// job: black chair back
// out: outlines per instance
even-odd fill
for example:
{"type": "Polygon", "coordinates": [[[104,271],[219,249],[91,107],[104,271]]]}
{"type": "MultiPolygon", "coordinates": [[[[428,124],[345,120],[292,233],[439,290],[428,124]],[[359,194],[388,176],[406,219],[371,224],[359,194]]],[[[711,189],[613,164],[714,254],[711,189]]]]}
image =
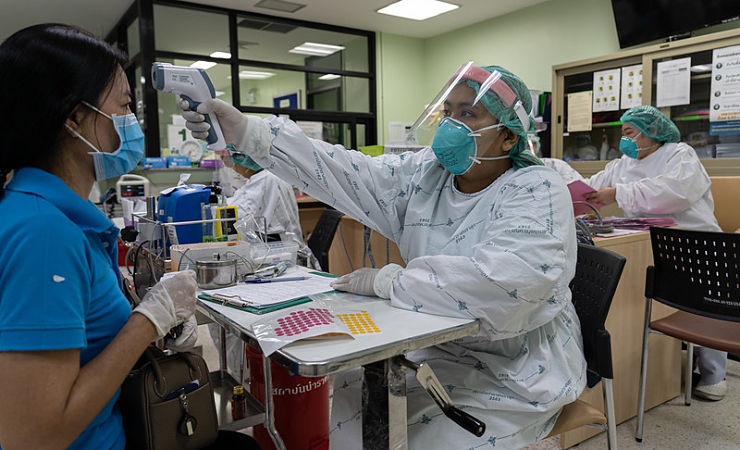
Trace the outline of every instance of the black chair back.
{"type": "Polygon", "coordinates": [[[740,233],[716,232],[705,232],[670,228],[650,227],[654,265],[648,268],[645,296],[678,309],[695,314],[722,320],[740,321],[740,233]]]}
{"type": "Polygon", "coordinates": [[[326,208],[321,214],[312,232],[307,241],[307,245],[319,262],[322,270],[327,272],[329,271],[328,262],[328,254],[337,228],[340,220],[344,214],[337,210],[330,208],[326,208]]]}
{"type": "Polygon", "coordinates": [[[579,243],[575,276],[570,284],[572,295],[572,300],[581,324],[585,356],[588,366],[588,370],[604,378],[613,378],[610,336],[605,328],[605,324],[612,300],[625,264],[626,258],[611,251],[590,245],[579,243]]]}

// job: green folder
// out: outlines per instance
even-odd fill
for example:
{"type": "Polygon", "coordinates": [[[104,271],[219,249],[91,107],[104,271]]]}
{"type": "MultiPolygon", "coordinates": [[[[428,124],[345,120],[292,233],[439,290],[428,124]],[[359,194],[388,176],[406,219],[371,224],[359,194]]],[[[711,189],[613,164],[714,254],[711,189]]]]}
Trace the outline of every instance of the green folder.
{"type": "Polygon", "coordinates": [[[210,295],[206,294],[200,294],[197,298],[210,302],[219,304],[240,310],[256,314],[263,314],[285,308],[313,301],[308,297],[302,297],[266,307],[262,308],[248,307],[242,307],[222,302],[222,301],[212,299],[210,295]]]}

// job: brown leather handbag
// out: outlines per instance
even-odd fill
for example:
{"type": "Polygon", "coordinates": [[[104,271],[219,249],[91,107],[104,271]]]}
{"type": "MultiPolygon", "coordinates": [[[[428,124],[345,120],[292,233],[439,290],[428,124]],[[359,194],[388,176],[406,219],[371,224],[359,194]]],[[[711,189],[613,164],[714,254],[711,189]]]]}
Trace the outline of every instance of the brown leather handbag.
{"type": "Polygon", "coordinates": [[[212,386],[206,364],[202,357],[191,353],[179,353],[167,355],[156,347],[149,346],[122,384],[121,394],[118,401],[121,408],[128,449],[145,450],[191,450],[205,448],[217,439],[218,427],[212,386]]]}

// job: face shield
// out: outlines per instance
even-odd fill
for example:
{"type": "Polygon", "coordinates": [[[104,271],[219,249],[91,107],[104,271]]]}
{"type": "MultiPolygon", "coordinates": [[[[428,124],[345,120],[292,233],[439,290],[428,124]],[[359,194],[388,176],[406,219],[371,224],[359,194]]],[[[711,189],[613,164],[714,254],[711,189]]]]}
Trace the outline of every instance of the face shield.
{"type": "Polygon", "coordinates": [[[412,126],[406,136],[406,143],[427,146],[431,146],[438,128],[444,118],[445,103],[453,90],[460,84],[468,80],[478,83],[480,87],[479,91],[474,98],[471,105],[473,107],[479,103],[485,95],[492,91],[503,106],[513,112],[520,122],[525,131],[529,129],[530,117],[521,101],[513,89],[503,80],[500,72],[495,70],[491,72],[473,65],[473,60],[461,66],[428,105],[412,126]]]}

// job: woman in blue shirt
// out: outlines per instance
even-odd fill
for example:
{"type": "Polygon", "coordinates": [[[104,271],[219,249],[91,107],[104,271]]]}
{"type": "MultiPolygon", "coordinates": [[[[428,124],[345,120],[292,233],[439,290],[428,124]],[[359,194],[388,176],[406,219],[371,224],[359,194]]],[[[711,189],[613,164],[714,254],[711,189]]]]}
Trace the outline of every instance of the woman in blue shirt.
{"type": "MultiPolygon", "coordinates": [[[[120,412],[115,405],[121,383],[148,344],[179,323],[192,322],[196,284],[192,273],[183,272],[154,286],[132,313],[123,295],[117,264],[116,228],[95,205],[86,200],[95,181],[122,175],[135,167],[144,150],[143,134],[129,107],[131,100],[129,85],[121,66],[126,61],[118,51],[85,31],[65,25],[43,24],[20,30],[0,45],[0,121],[6,131],[0,148],[0,181],[12,173],[11,181],[0,187],[0,388],[0,446],[5,449],[77,448],[94,449],[124,449],[125,439],[120,412]]],[[[192,343],[193,334],[183,337],[192,343]]]]}

